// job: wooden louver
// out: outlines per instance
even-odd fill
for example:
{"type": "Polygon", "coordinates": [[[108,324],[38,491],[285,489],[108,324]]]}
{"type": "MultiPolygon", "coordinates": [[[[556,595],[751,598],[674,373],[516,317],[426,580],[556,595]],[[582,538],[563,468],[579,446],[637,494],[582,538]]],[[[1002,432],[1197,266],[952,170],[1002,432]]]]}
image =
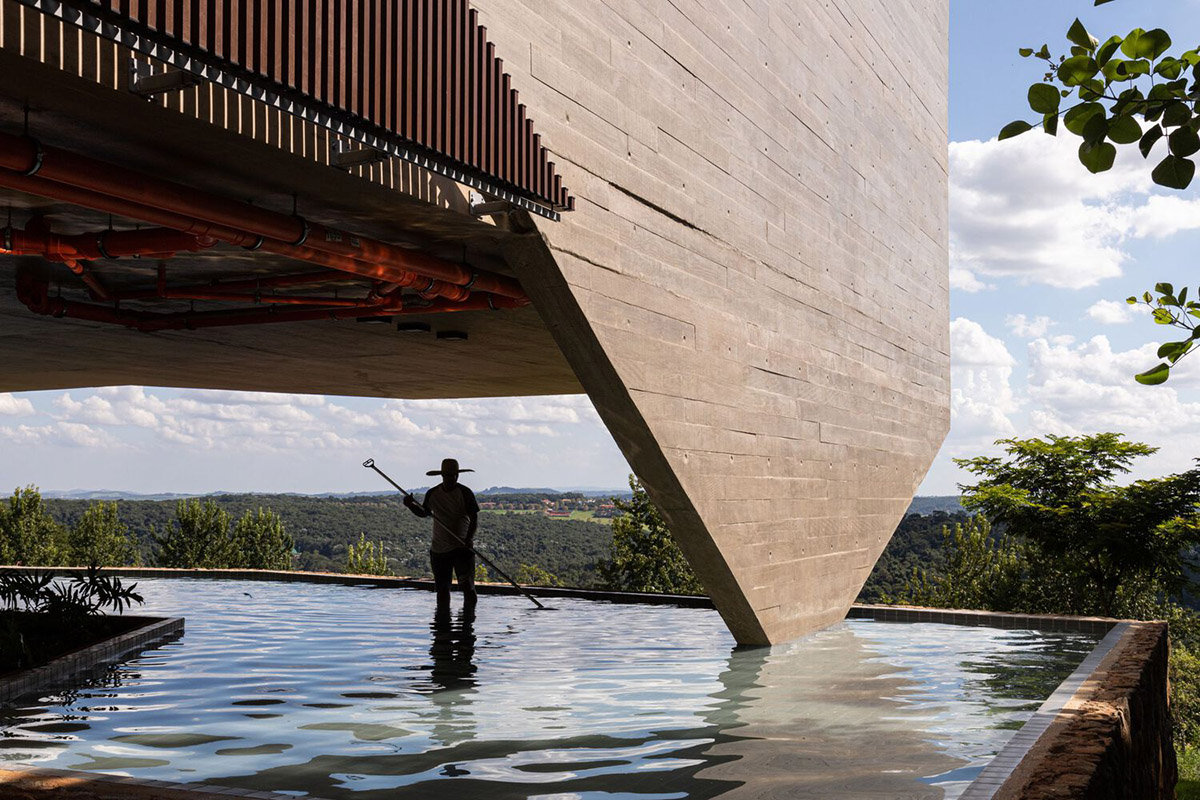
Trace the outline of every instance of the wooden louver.
{"type": "Polygon", "coordinates": [[[512,83],[468,0],[61,0],[19,0],[186,71],[270,103],[390,154],[424,166],[551,218],[575,206],[512,83]]]}

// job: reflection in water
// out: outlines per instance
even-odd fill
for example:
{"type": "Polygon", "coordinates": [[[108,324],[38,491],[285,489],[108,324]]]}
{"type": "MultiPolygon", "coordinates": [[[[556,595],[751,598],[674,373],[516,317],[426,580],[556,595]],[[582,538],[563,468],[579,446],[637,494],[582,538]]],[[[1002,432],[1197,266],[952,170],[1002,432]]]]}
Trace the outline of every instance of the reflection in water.
{"type": "Polygon", "coordinates": [[[554,612],[534,613],[518,598],[488,597],[474,615],[438,615],[430,593],[321,585],[256,583],[247,602],[240,582],[152,579],[141,582],[149,614],[185,614],[188,626],[182,639],[128,661],[101,683],[0,711],[0,760],[115,772],[157,780],[195,781],[340,799],[427,798],[578,798],[582,800],[664,800],[668,798],[853,797],[952,798],[1096,641],[1077,635],[850,621],[776,648],[735,649],[718,616],[709,610],[617,606],[562,599],[554,612]]]}
{"type": "Polygon", "coordinates": [[[943,788],[923,784],[920,779],[963,766],[963,762],[930,745],[927,730],[910,715],[902,698],[910,683],[904,671],[873,657],[869,640],[847,627],[839,626],[788,645],[734,651],[720,680],[726,688],[717,695],[724,701],[705,717],[727,734],[705,752],[706,759],[726,758],[701,772],[700,777],[740,783],[721,797],[732,800],[753,798],[834,797],[943,798],[943,788]]]}
{"type": "Polygon", "coordinates": [[[476,666],[474,662],[476,639],[474,631],[475,608],[464,608],[454,620],[449,608],[439,606],[430,626],[431,632],[430,663],[428,696],[433,705],[436,723],[432,729],[432,737],[441,745],[447,747],[475,738],[474,723],[469,707],[476,692],[476,666]]]}

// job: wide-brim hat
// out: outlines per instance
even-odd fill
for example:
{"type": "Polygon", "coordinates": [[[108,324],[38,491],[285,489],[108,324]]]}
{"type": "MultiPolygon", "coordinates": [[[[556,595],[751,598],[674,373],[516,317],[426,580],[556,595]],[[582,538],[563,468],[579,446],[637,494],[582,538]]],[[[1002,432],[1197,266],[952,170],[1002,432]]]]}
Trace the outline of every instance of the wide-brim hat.
{"type": "Polygon", "coordinates": [[[461,469],[457,460],[453,458],[447,458],[442,461],[441,469],[428,471],[426,476],[443,475],[449,472],[457,473],[474,472],[473,469],[461,469]]]}

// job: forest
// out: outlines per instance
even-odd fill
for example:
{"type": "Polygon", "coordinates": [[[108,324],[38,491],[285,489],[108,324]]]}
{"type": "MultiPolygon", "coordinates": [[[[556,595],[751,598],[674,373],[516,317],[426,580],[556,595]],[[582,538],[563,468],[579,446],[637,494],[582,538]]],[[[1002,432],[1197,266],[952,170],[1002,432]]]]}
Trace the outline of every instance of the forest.
{"type": "MultiPolygon", "coordinates": [[[[428,573],[429,523],[405,510],[398,496],[314,497],[283,494],[224,494],[205,497],[234,518],[258,508],[268,508],[278,514],[294,543],[295,569],[338,572],[346,570],[348,547],[362,535],[371,542],[381,542],[391,570],[398,575],[420,576],[428,573]]],[[[598,565],[608,558],[612,536],[608,526],[585,521],[547,518],[539,514],[508,514],[501,512],[482,515],[476,545],[507,572],[516,573],[522,564],[537,566],[558,577],[566,585],[593,587],[598,581],[598,565]]],[[[176,516],[177,501],[117,500],[117,514],[137,544],[142,563],[152,564],[153,535],[167,530],[176,516]]],[[[78,522],[92,501],[45,498],[43,502],[54,521],[69,528],[78,522]]],[[[492,495],[488,500],[500,500],[505,495],[492,495]]]]}
{"type": "MultiPolygon", "coordinates": [[[[303,570],[345,572],[349,546],[363,535],[372,543],[382,542],[391,569],[395,574],[417,576],[428,574],[428,522],[416,518],[404,508],[397,496],[315,497],[284,494],[221,494],[207,498],[235,519],[248,511],[266,507],[277,513],[294,542],[295,568],[303,570]]],[[[611,553],[612,533],[608,526],[579,520],[551,519],[538,514],[510,514],[499,512],[482,515],[477,545],[508,573],[516,573],[523,564],[542,568],[568,586],[593,587],[604,585],[599,570],[611,553]]],[[[915,569],[940,563],[943,542],[942,527],[967,520],[964,512],[935,511],[928,514],[910,513],[901,523],[859,597],[862,603],[898,596],[915,569]]],[[[117,500],[117,514],[138,546],[141,563],[152,564],[153,534],[165,531],[176,517],[176,500],[117,500]]],[[[92,501],[48,498],[42,500],[53,520],[66,527],[76,525],[92,501]]],[[[528,502],[542,496],[523,492],[515,495],[490,495],[489,501],[528,502]]],[[[934,507],[957,506],[938,497],[934,507]]]]}

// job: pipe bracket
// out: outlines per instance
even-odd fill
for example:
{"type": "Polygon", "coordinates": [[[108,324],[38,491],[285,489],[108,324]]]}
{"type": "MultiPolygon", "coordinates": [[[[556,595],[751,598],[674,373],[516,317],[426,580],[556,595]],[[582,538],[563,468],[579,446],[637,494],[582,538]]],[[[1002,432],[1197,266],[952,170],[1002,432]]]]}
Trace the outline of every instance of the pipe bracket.
{"type": "Polygon", "coordinates": [[[104,240],[107,232],[101,232],[96,239],[96,246],[98,251],[103,258],[110,260],[114,260],[114,258],[106,249],[104,245],[104,240]]]}
{"type": "Polygon", "coordinates": [[[34,148],[35,153],[33,165],[27,170],[22,173],[23,176],[28,177],[34,176],[41,170],[44,160],[44,152],[42,147],[40,141],[32,137],[28,137],[34,148]]]}
{"type": "Polygon", "coordinates": [[[302,217],[297,215],[293,217],[301,223],[303,230],[302,234],[297,241],[293,242],[291,246],[299,247],[304,245],[308,239],[310,234],[310,228],[306,220],[302,217]]]}

